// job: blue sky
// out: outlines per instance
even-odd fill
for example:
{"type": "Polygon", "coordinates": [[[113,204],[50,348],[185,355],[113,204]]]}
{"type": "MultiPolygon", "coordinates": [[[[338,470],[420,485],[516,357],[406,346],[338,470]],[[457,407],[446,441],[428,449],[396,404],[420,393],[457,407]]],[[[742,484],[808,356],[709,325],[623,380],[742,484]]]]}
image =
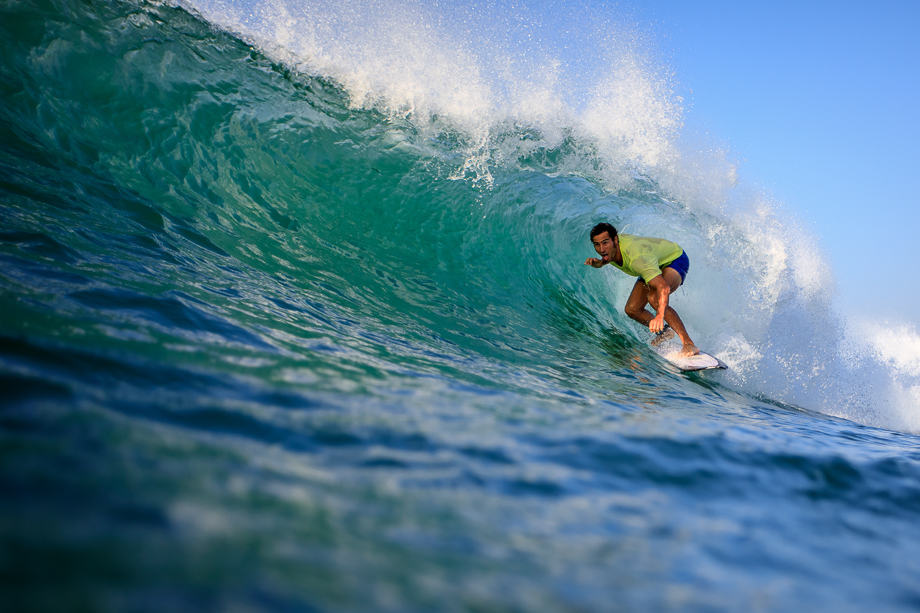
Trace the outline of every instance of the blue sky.
{"type": "Polygon", "coordinates": [[[614,5],[611,11],[625,10],[652,41],[663,62],[673,70],[685,102],[686,129],[703,132],[728,147],[744,184],[761,186],[817,236],[837,278],[837,306],[845,316],[874,317],[920,325],[920,258],[915,246],[920,225],[920,177],[917,149],[920,137],[920,2],[851,3],[847,2],[681,2],[677,0],[614,5]]]}

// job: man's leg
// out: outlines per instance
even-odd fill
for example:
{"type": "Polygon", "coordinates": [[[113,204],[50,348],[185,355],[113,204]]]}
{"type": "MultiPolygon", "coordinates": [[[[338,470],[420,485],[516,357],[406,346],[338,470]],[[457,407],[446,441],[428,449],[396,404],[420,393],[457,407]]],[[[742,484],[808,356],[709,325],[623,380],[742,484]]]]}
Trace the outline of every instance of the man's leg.
{"type": "MultiPolygon", "coordinates": [[[[675,310],[669,305],[664,315],[665,320],[679,337],[683,345],[681,353],[688,356],[697,354],[699,351],[690,337],[681,319],[675,310]]],[[[670,287],[672,296],[682,283],[681,275],[672,268],[667,267],[662,270],[662,275],[670,287]]],[[[657,298],[650,291],[646,294],[648,300],[657,313],[657,298]]],[[[649,315],[648,322],[653,317],[649,315]]]]}
{"type": "Polygon", "coordinates": [[[649,288],[640,277],[636,282],[626,303],[625,308],[626,314],[631,318],[647,327],[654,315],[645,308],[649,301],[649,288]]]}

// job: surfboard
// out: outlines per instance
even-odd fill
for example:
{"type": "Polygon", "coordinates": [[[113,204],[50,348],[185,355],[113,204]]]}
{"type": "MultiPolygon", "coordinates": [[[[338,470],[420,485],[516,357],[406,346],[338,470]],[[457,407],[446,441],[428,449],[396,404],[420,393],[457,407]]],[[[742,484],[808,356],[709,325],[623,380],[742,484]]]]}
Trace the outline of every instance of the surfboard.
{"type": "Polygon", "coordinates": [[[670,363],[683,371],[696,371],[714,369],[727,369],[727,366],[717,358],[709,354],[702,352],[696,355],[687,357],[680,355],[679,351],[673,351],[665,353],[661,353],[662,357],[670,363]]]}

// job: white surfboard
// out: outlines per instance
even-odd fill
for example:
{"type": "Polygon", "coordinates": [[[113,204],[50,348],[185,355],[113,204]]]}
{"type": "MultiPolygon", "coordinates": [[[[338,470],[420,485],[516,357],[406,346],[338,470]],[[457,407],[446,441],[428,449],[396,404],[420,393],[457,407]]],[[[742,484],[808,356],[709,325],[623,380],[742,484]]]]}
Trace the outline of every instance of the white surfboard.
{"type": "Polygon", "coordinates": [[[661,354],[667,361],[683,371],[695,371],[713,369],[727,369],[727,366],[717,358],[709,354],[703,352],[689,357],[681,356],[679,351],[673,351],[661,354]]]}

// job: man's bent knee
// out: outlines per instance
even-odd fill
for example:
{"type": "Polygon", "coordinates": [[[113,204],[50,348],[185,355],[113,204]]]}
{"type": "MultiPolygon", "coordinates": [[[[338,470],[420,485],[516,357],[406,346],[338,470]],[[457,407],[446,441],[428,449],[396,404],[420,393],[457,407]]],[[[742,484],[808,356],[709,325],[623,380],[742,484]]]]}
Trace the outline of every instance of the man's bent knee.
{"type": "Polygon", "coordinates": [[[626,304],[624,311],[629,317],[633,319],[640,320],[641,314],[645,309],[636,305],[626,304]]]}

